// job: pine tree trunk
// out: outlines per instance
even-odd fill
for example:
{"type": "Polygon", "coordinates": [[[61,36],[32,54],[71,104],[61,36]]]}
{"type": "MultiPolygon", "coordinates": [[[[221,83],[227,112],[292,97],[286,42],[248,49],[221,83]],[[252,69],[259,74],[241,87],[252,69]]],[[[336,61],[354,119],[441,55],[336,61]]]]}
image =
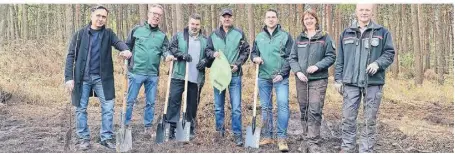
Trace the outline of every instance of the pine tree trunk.
{"type": "Polygon", "coordinates": [[[28,15],[27,10],[28,12],[28,8],[27,4],[22,4],[22,23],[21,21],[22,27],[21,26],[22,35],[22,39],[27,40],[28,38],[28,31],[29,33],[28,26],[28,15]]]}
{"type": "Polygon", "coordinates": [[[420,57],[420,50],[419,34],[419,23],[418,19],[419,15],[418,8],[417,4],[413,4],[411,5],[412,23],[413,34],[412,32],[413,39],[413,43],[414,59],[414,66],[415,80],[415,84],[418,85],[422,84],[422,79],[421,75],[422,75],[420,67],[419,69],[420,57]]]}
{"type": "Polygon", "coordinates": [[[215,30],[218,25],[217,23],[217,19],[215,13],[215,5],[211,4],[213,5],[210,5],[211,19],[211,26],[212,30],[215,30]]]}
{"type": "Polygon", "coordinates": [[[139,17],[139,21],[140,25],[143,25],[144,23],[147,19],[147,14],[148,8],[147,10],[148,5],[146,4],[140,4],[139,7],[139,12],[140,16],[139,17]]]}
{"type": "MultiPolygon", "coordinates": [[[[254,27],[253,16],[253,8],[252,4],[247,4],[248,14],[248,23],[249,39],[250,45],[253,41],[254,42],[255,31],[254,27]]],[[[250,50],[252,47],[252,45],[251,45],[250,46],[250,50]]]]}
{"type": "MultiPolygon", "coordinates": [[[[438,54],[438,66],[437,64],[438,69],[437,74],[438,72],[438,83],[441,85],[445,84],[444,83],[444,76],[442,66],[443,68],[444,63],[442,62],[443,60],[443,52],[441,52],[442,50],[443,42],[443,38],[441,37],[436,37],[437,41],[436,46],[436,52],[434,53],[438,54]]],[[[442,13],[440,4],[438,4],[436,9],[437,14],[435,16],[436,20],[435,24],[436,30],[436,34],[441,34],[442,31],[441,18],[442,13]]]]}

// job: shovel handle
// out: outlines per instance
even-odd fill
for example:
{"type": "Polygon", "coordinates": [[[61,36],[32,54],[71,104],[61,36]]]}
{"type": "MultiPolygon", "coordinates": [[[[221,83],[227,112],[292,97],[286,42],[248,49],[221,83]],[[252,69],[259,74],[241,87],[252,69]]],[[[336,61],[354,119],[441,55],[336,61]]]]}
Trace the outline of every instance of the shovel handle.
{"type": "Polygon", "coordinates": [[[186,112],[187,104],[187,98],[188,82],[188,76],[189,64],[190,63],[186,62],[185,78],[185,82],[183,96],[183,110],[184,114],[186,112]]]}
{"type": "Polygon", "coordinates": [[[164,109],[163,113],[165,116],[167,112],[167,108],[169,99],[170,90],[171,80],[173,68],[173,60],[170,61],[169,75],[167,85],[167,89],[165,99],[165,103],[163,109],[164,109]]]}
{"type": "Polygon", "coordinates": [[[257,102],[258,88],[258,78],[259,68],[259,64],[256,64],[256,69],[255,80],[256,78],[255,82],[254,95],[253,113],[253,117],[257,116],[256,115],[256,106],[257,102]]]}
{"type": "MultiPolygon", "coordinates": [[[[128,67],[128,61],[126,58],[124,61],[124,82],[123,89],[124,93],[122,105],[123,112],[125,115],[126,109],[127,98],[128,88],[128,73],[127,75],[128,67]]],[[[122,117],[123,118],[122,122],[123,124],[124,122],[123,120],[126,118],[122,117]]]]}

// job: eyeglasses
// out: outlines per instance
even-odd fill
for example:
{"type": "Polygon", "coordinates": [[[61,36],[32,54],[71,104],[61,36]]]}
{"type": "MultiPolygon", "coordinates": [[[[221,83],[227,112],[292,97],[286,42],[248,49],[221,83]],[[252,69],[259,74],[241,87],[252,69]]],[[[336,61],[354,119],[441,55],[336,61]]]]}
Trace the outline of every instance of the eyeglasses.
{"type": "Polygon", "coordinates": [[[162,17],[162,14],[154,12],[150,12],[148,12],[153,14],[151,15],[158,17],[162,17]]]}

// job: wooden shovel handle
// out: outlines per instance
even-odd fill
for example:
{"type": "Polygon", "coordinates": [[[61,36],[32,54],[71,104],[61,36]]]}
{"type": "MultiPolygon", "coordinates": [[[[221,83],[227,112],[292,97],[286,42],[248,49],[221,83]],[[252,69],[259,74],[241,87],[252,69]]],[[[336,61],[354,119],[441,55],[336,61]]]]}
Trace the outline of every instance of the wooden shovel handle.
{"type": "MultiPolygon", "coordinates": [[[[128,70],[128,61],[126,58],[124,61],[124,83],[123,87],[124,95],[122,105],[123,112],[125,115],[126,111],[126,107],[128,90],[128,72],[127,74],[128,70]]],[[[122,122],[123,124],[123,121],[122,122]]]]}
{"type": "Polygon", "coordinates": [[[186,112],[187,104],[187,98],[188,82],[188,76],[189,64],[190,63],[186,62],[185,79],[185,83],[183,95],[183,110],[184,114],[186,112]]]}
{"type": "Polygon", "coordinates": [[[165,103],[163,109],[164,109],[163,114],[166,114],[167,112],[168,101],[169,101],[170,88],[173,68],[173,60],[172,60],[168,63],[170,63],[169,74],[167,85],[167,89],[165,99],[165,103]]]}
{"type": "Polygon", "coordinates": [[[257,102],[258,90],[258,78],[259,68],[259,64],[256,64],[256,68],[255,81],[254,93],[254,97],[253,112],[253,116],[256,116],[256,106],[257,102]]]}

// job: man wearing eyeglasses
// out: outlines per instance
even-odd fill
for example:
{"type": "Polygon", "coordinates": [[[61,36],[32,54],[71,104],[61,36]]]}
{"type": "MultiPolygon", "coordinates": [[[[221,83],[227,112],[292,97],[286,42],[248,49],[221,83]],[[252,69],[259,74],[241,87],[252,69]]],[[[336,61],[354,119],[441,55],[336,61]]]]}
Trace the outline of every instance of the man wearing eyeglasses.
{"type": "Polygon", "coordinates": [[[133,107],[141,86],[144,85],[146,98],[144,110],[144,121],[143,119],[145,133],[148,137],[152,135],[151,128],[154,115],[155,95],[156,96],[159,77],[160,56],[166,56],[167,61],[174,59],[174,57],[166,52],[168,47],[168,39],[165,33],[159,29],[158,25],[161,21],[164,8],[160,5],[151,5],[148,10],[148,19],[144,24],[135,26],[128,36],[126,43],[132,51],[132,57],[129,61],[128,70],[129,71],[128,75],[129,81],[127,99],[126,117],[124,122],[127,127],[130,124],[133,110],[133,107]]]}
{"type": "Polygon", "coordinates": [[[113,70],[112,46],[121,51],[119,55],[126,59],[131,58],[131,53],[125,43],[118,39],[115,33],[109,28],[105,28],[105,24],[109,13],[107,9],[103,6],[96,6],[91,9],[91,22],[86,26],[78,31],[72,36],[66,60],[65,73],[65,86],[68,92],[72,92],[72,103],[76,107],[76,132],[79,139],[79,144],[78,148],[81,150],[88,150],[90,147],[90,131],[87,122],[87,109],[90,96],[96,95],[100,101],[102,121],[100,133],[101,145],[111,149],[115,149],[115,143],[113,140],[113,125],[114,103],[115,94],[113,70]]]}

